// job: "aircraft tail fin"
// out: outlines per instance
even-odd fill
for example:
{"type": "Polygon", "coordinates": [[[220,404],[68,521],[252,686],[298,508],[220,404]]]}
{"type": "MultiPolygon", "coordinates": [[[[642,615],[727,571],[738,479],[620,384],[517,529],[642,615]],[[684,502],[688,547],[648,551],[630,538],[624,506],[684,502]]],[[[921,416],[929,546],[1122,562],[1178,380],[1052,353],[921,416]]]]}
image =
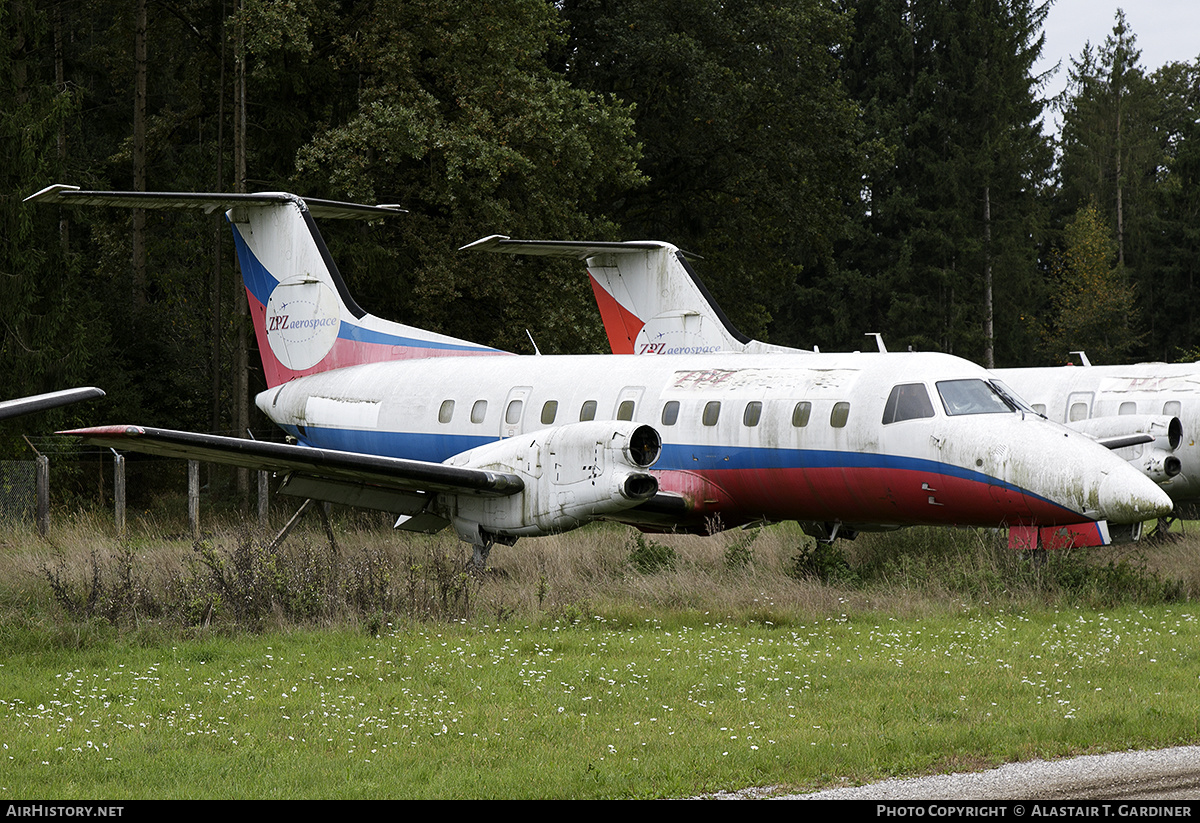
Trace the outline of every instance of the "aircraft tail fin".
{"type": "Polygon", "coordinates": [[[765,351],[784,349],[753,341],[734,327],[687,262],[687,254],[671,244],[655,241],[605,242],[542,241],[515,240],[495,234],[463,247],[467,250],[573,258],[585,262],[613,353],[623,354],[651,354],[765,351]]]}
{"type": "Polygon", "coordinates": [[[218,193],[82,191],[75,187],[56,184],[26,199],[45,203],[212,212],[222,209],[231,224],[268,388],[300,376],[368,362],[447,356],[503,354],[498,350],[375,317],[360,308],[351,295],[316,226],[314,218],[373,219],[404,213],[396,206],[376,206],[303,198],[287,193],[218,193]]]}

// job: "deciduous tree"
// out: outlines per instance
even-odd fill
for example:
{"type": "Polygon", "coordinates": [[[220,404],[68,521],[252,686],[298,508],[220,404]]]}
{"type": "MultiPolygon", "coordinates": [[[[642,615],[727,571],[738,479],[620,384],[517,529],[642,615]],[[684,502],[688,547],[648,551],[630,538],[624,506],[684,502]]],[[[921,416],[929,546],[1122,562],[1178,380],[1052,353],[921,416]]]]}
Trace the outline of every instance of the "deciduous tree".
{"type": "Polygon", "coordinates": [[[1063,245],[1052,253],[1052,316],[1050,322],[1041,328],[1042,350],[1051,363],[1066,363],[1070,352],[1084,350],[1093,364],[1123,363],[1139,343],[1135,320],[1135,294],[1124,267],[1118,262],[1114,264],[1116,245],[1096,205],[1092,203],[1080,208],[1065,228],[1063,245]]]}

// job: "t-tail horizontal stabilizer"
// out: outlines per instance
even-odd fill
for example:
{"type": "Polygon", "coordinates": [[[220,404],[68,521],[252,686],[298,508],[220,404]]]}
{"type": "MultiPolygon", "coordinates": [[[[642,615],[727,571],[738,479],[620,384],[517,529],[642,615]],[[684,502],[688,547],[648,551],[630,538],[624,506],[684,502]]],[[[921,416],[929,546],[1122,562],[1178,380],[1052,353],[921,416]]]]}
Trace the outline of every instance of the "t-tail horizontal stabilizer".
{"type": "Polygon", "coordinates": [[[86,191],[58,184],[42,190],[26,200],[52,204],[197,211],[209,214],[223,209],[231,225],[268,387],[274,387],[298,377],[366,363],[451,356],[504,354],[496,349],[373,316],[357,305],[315,224],[314,217],[368,220],[404,213],[393,205],[375,206],[325,200],[310,200],[285,192],[250,193],[122,192],[86,191]]]}

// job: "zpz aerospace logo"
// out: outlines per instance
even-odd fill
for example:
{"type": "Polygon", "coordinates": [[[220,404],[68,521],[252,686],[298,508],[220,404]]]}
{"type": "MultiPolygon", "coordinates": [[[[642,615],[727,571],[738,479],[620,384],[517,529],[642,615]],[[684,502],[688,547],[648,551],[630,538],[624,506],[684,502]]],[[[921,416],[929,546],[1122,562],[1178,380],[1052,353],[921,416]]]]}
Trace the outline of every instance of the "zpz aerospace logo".
{"type": "Polygon", "coordinates": [[[308,275],[301,275],[282,282],[273,290],[266,308],[267,338],[273,353],[285,367],[297,371],[309,368],[317,364],[329,353],[337,339],[340,324],[338,299],[329,287],[308,275]]]}

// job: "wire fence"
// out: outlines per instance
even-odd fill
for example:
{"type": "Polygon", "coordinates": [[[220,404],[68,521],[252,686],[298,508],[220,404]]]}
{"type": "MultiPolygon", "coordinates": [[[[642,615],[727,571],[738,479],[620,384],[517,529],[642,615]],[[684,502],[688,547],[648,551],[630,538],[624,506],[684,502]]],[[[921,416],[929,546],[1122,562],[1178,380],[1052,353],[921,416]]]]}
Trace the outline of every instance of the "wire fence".
{"type": "Polygon", "coordinates": [[[24,460],[22,461],[0,461],[0,521],[9,524],[32,520],[35,514],[37,505],[36,460],[24,460]]]}

